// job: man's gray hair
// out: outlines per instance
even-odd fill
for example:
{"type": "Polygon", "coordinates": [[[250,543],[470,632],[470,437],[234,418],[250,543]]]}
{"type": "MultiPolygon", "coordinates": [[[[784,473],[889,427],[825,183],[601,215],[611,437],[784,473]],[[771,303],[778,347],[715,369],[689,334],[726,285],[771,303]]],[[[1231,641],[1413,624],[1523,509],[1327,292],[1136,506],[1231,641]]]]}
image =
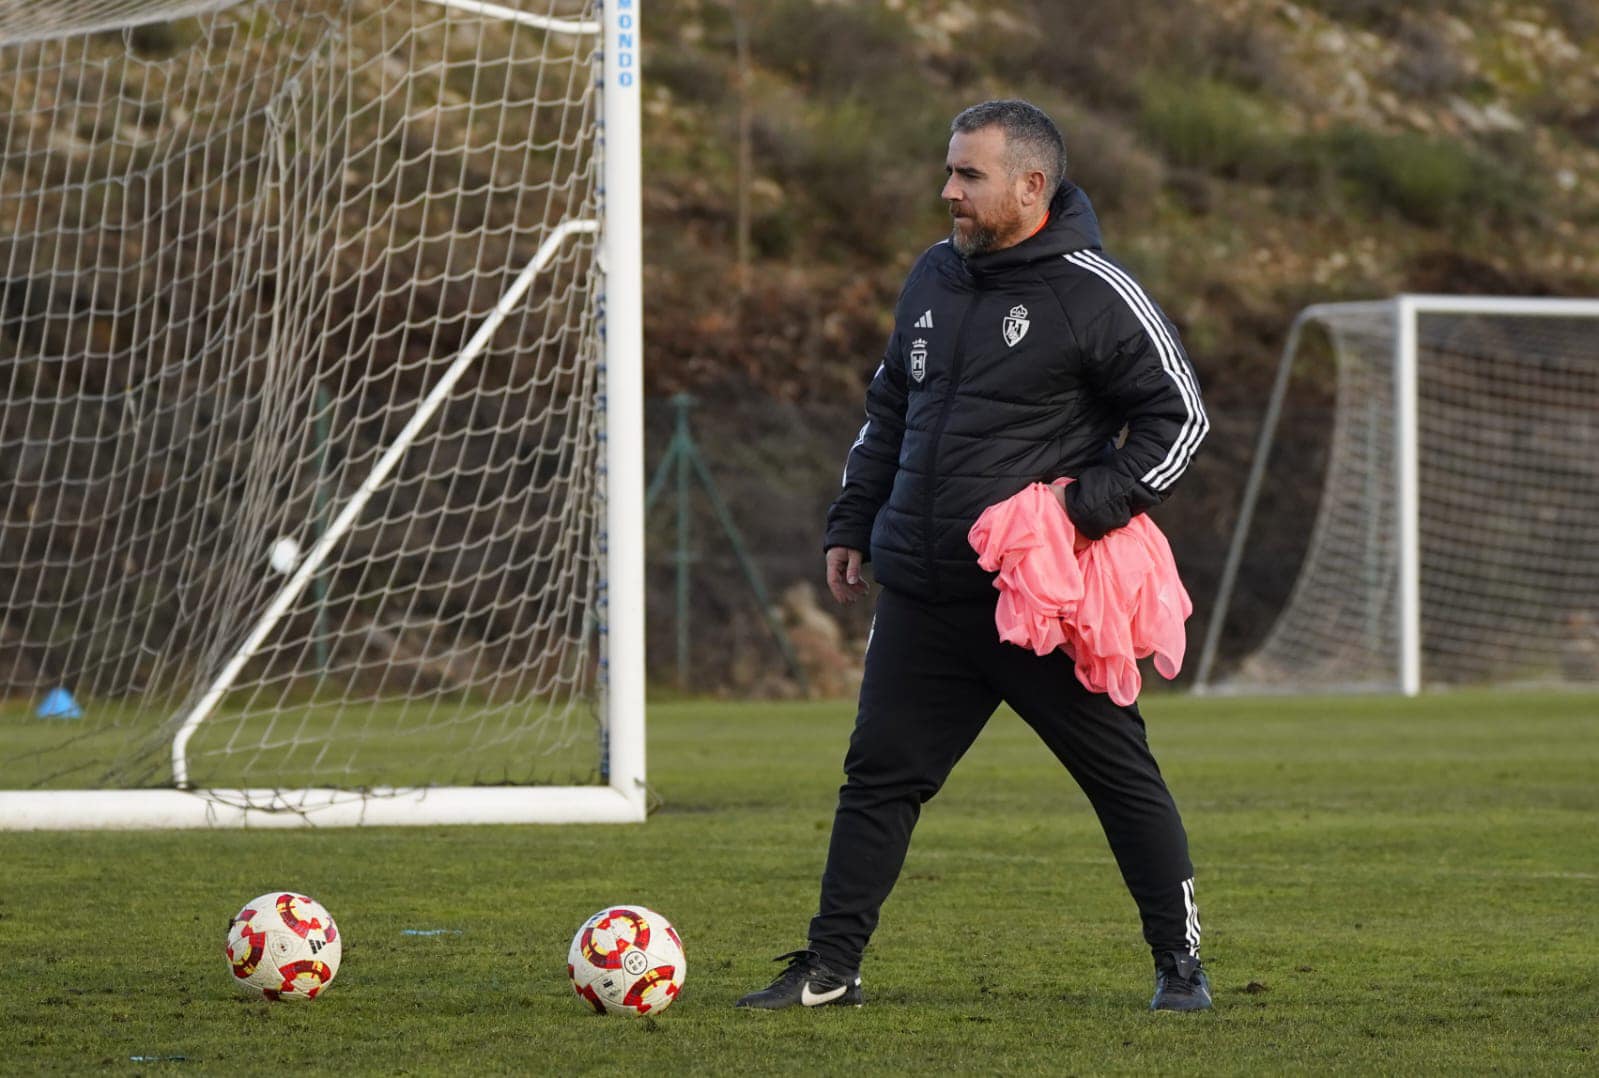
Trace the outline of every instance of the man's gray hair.
{"type": "Polygon", "coordinates": [[[951,133],[969,133],[992,127],[1002,128],[1006,138],[1006,164],[1013,176],[1021,172],[1035,169],[1044,173],[1047,196],[1051,199],[1065,176],[1067,161],[1064,140],[1058,127],[1043,110],[1026,101],[1017,99],[999,99],[976,104],[962,111],[951,122],[951,133]]]}

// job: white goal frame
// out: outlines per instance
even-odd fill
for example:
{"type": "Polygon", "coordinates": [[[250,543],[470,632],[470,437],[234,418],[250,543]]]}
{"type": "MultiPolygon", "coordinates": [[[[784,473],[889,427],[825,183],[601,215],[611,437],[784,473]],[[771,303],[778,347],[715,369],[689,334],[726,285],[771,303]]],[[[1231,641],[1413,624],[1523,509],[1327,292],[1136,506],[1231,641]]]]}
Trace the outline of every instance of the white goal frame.
{"type": "Polygon", "coordinates": [[[600,0],[597,21],[561,21],[478,0],[430,0],[439,6],[522,23],[558,34],[603,35],[601,106],[602,220],[572,220],[557,226],[499,301],[293,574],[178,729],[172,748],[173,789],[0,791],[0,830],[131,829],[521,823],[640,822],[648,815],[645,744],[643,349],[639,49],[641,0],[600,0]],[[381,788],[188,789],[187,744],[280,618],[309,584],[351,524],[538,276],[574,234],[600,234],[599,269],[603,276],[603,336],[605,440],[605,574],[598,597],[604,638],[600,700],[605,716],[604,785],[381,788]]]}
{"type": "Polygon", "coordinates": [[[1398,679],[1392,689],[1411,698],[1423,691],[1421,583],[1418,392],[1418,322],[1422,316],[1436,314],[1534,316],[1599,319],[1599,299],[1514,297],[1477,295],[1403,294],[1386,301],[1317,305],[1304,309],[1292,324],[1274,380],[1197,667],[1193,692],[1202,695],[1218,690],[1212,679],[1218,645],[1237,580],[1240,563],[1260,494],[1302,328],[1337,311],[1390,310],[1395,321],[1393,363],[1395,519],[1397,535],[1396,626],[1398,679]]]}

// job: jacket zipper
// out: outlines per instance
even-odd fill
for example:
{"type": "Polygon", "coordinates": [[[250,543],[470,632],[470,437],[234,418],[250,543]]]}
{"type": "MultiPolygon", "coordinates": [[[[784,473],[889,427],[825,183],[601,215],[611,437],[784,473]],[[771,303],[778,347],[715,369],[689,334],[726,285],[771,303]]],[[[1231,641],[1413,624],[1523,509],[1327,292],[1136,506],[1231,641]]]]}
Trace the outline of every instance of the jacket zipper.
{"type": "Polygon", "coordinates": [[[937,596],[939,587],[939,572],[936,552],[935,513],[937,466],[943,433],[953,406],[964,362],[964,329],[970,313],[978,298],[975,292],[965,306],[957,324],[948,385],[939,415],[932,433],[932,444],[928,466],[928,480],[925,495],[924,526],[925,557],[928,568],[929,593],[937,596]]]}

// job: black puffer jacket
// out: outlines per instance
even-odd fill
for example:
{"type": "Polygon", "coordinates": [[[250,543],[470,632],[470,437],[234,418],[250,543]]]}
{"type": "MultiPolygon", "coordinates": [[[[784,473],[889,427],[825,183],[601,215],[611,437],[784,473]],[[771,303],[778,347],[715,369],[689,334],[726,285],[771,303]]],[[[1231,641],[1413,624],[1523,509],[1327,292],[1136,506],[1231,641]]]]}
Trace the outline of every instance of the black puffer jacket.
{"type": "Polygon", "coordinates": [[[1080,189],[1065,183],[1051,203],[1049,219],[1038,233],[1011,248],[963,259],[946,240],[925,251],[910,273],[895,309],[895,329],[867,395],[867,422],[848,455],[842,492],[828,513],[824,544],[868,551],[878,583],[929,601],[993,596],[992,577],[978,566],[966,533],[982,510],[1036,481],[1075,476],[1068,493],[1068,512],[1080,531],[1095,539],[1162,500],[1185,469],[1208,428],[1194,372],[1171,323],[1126,271],[1102,253],[1094,210],[1080,189]],[[1127,436],[1119,447],[1114,440],[1125,424],[1127,436]]]}

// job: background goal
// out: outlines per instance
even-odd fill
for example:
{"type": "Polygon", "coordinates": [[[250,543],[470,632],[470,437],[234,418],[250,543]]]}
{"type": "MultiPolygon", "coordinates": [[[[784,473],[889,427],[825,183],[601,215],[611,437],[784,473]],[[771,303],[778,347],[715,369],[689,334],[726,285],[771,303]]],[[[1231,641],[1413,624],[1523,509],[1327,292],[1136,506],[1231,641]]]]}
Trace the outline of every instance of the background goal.
{"type": "Polygon", "coordinates": [[[1370,690],[1417,692],[1426,685],[1599,682],[1599,301],[1404,295],[1392,301],[1312,306],[1296,320],[1279,370],[1197,673],[1197,689],[1240,692],[1370,690]],[[1272,483],[1320,484],[1321,496],[1305,557],[1286,605],[1263,642],[1234,669],[1217,674],[1217,643],[1232,599],[1260,569],[1248,558],[1247,539],[1262,488],[1272,483]],[[1324,331],[1331,346],[1331,371],[1337,397],[1325,476],[1273,474],[1267,466],[1275,430],[1307,328],[1324,331]]]}
{"type": "Polygon", "coordinates": [[[45,0],[0,7],[0,586],[0,642],[0,825],[22,827],[639,819],[644,815],[638,141],[635,3],[448,0],[45,0]]]}

